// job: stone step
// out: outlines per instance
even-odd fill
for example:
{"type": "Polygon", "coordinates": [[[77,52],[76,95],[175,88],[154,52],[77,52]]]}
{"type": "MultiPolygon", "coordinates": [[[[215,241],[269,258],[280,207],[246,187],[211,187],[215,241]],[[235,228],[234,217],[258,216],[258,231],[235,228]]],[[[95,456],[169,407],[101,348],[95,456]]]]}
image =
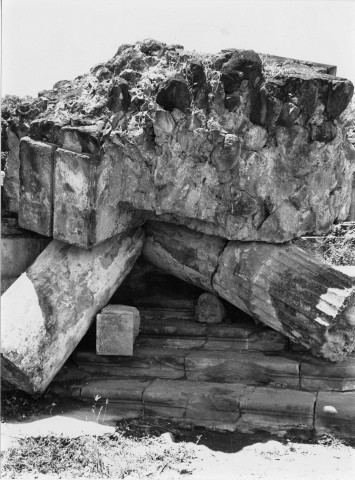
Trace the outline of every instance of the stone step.
{"type": "Polygon", "coordinates": [[[251,432],[263,430],[283,436],[289,432],[320,433],[327,431],[337,431],[342,438],[350,438],[355,436],[355,392],[308,392],[292,389],[247,385],[242,382],[225,384],[199,381],[155,379],[150,381],[146,380],[114,378],[93,378],[72,386],[66,393],[72,397],[93,403],[96,409],[110,405],[110,413],[116,410],[118,418],[140,415],[165,418],[192,425],[208,427],[217,430],[251,432]]]}
{"type": "Polygon", "coordinates": [[[199,381],[219,383],[226,383],[243,382],[249,385],[276,385],[309,391],[355,391],[355,358],[351,357],[338,364],[334,364],[310,357],[290,353],[268,354],[261,352],[245,351],[241,352],[214,350],[197,350],[135,346],[133,357],[103,356],[97,355],[93,352],[76,352],[72,357],[72,361],[80,370],[82,378],[87,378],[92,375],[97,376],[150,379],[154,378],[169,379],[186,379],[190,381],[199,381]]]}
{"type": "Polygon", "coordinates": [[[288,347],[287,337],[267,327],[256,325],[253,321],[227,322],[217,325],[208,325],[199,323],[194,320],[194,310],[156,309],[140,309],[141,327],[141,334],[137,340],[137,345],[142,346],[169,348],[200,348],[217,350],[221,349],[238,350],[282,351],[288,347]]]}

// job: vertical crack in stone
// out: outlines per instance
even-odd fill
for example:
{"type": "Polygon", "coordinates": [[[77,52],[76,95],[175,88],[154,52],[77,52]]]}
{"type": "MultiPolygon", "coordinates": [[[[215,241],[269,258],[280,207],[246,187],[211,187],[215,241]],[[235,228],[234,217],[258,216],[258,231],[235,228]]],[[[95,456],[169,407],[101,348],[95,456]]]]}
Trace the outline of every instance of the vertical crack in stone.
{"type": "Polygon", "coordinates": [[[216,291],[214,289],[213,282],[214,284],[214,278],[217,273],[219,267],[220,261],[226,248],[229,243],[229,240],[225,240],[225,242],[219,254],[218,255],[216,266],[211,276],[211,281],[210,279],[211,285],[211,286],[212,291],[216,291]]]}

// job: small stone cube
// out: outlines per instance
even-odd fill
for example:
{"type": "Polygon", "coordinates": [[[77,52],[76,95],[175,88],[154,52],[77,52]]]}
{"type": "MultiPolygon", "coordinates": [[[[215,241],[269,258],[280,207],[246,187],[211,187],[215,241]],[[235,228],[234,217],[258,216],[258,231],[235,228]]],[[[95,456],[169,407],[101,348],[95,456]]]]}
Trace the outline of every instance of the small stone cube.
{"type": "Polygon", "coordinates": [[[135,307],[120,305],[107,305],[97,317],[96,351],[97,355],[108,355],[129,356],[133,356],[133,348],[135,340],[139,332],[140,320],[139,312],[135,307]]]}

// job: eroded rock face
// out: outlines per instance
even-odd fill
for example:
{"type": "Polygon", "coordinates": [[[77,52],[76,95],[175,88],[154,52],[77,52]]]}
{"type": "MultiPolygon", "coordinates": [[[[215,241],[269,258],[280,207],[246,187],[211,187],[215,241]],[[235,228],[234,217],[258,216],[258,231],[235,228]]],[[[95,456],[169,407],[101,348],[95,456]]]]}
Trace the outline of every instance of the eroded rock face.
{"type": "MultiPolygon", "coordinates": [[[[251,51],[229,50],[216,55],[199,55],[185,52],[181,46],[171,46],[151,40],[121,47],[112,59],[71,82],[59,82],[54,90],[40,93],[47,100],[50,107],[31,124],[30,135],[34,140],[53,143],[64,150],[92,156],[92,165],[84,175],[75,162],[67,162],[64,154],[56,156],[56,171],[63,171],[60,161],[66,161],[65,168],[74,183],[77,175],[86,187],[76,193],[70,192],[71,203],[83,206],[66,213],[66,222],[53,222],[54,237],[71,243],[74,236],[72,231],[83,216],[90,219],[87,229],[97,233],[82,231],[80,237],[91,240],[75,241],[77,245],[89,247],[126,229],[130,216],[135,215],[142,221],[151,218],[185,225],[194,230],[228,239],[248,241],[285,242],[305,234],[325,234],[336,220],[346,220],[349,211],[351,180],[355,163],[348,153],[352,146],[343,138],[342,125],[339,116],[350,102],[353,91],[351,82],[326,73],[322,69],[295,62],[275,64],[251,51]],[[96,229],[98,218],[104,224],[116,226],[96,229]]],[[[66,185],[54,182],[54,212],[61,212],[66,185]]]]}

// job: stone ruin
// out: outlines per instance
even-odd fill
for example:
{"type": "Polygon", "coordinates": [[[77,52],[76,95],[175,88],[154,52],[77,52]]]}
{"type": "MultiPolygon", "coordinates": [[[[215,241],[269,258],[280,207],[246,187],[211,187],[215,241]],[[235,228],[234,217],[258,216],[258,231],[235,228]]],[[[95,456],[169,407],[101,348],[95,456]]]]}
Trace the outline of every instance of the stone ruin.
{"type": "Polygon", "coordinates": [[[141,254],[152,264],[170,274],[225,299],[256,320],[276,330],[317,357],[336,362],[344,360],[355,348],[355,287],[353,279],[312,257],[292,242],[303,235],[326,235],[335,223],[348,219],[355,162],[355,149],[346,137],[342,115],[352,99],[354,87],[350,81],[336,76],[336,67],[258,54],[251,50],[227,49],[215,55],[186,52],[182,47],[149,40],[120,47],[114,57],[71,81],[58,81],[51,90],[39,92],[39,99],[21,103],[14,117],[7,120],[6,140],[9,153],[3,192],[3,206],[8,216],[17,216],[20,227],[48,239],[43,253],[2,295],[2,376],[11,383],[30,393],[44,391],[84,336],[97,313],[106,305],[141,254]]]}

